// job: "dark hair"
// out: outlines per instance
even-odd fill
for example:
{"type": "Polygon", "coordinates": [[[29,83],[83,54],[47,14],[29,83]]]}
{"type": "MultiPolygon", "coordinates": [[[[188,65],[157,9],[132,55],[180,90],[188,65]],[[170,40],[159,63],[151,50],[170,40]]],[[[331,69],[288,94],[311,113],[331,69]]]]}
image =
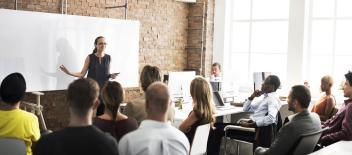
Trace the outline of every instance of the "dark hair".
{"type": "Polygon", "coordinates": [[[212,64],[212,67],[218,66],[219,70],[221,70],[221,65],[217,62],[216,62],[212,64]]]}
{"type": "Polygon", "coordinates": [[[95,54],[97,51],[96,45],[97,45],[99,39],[104,38],[103,36],[99,36],[95,39],[94,44],[94,48],[92,54],[95,54]]]}
{"type": "Polygon", "coordinates": [[[154,66],[146,65],[142,70],[140,77],[140,80],[142,88],[144,92],[147,90],[148,86],[154,82],[159,81],[161,81],[161,76],[160,69],[158,67],[154,66]]]}
{"type": "Polygon", "coordinates": [[[351,86],[352,84],[352,72],[351,71],[347,71],[349,72],[345,74],[345,77],[347,81],[348,81],[351,86]]]}
{"type": "Polygon", "coordinates": [[[3,101],[7,104],[13,105],[23,99],[26,89],[26,82],[22,74],[18,73],[12,73],[5,77],[2,82],[0,88],[0,96],[3,101]]]}
{"type": "Polygon", "coordinates": [[[124,99],[124,91],[120,83],[119,83],[115,81],[107,81],[102,89],[102,93],[101,96],[107,109],[112,113],[113,120],[115,121],[116,119],[117,113],[120,106],[120,105],[124,99]]]}
{"type": "Polygon", "coordinates": [[[86,116],[89,110],[97,100],[99,95],[99,87],[98,83],[94,80],[89,78],[81,78],[83,79],[78,79],[74,81],[69,85],[68,90],[67,101],[70,107],[75,114],[79,116],[86,116]]]}
{"type": "Polygon", "coordinates": [[[146,109],[147,113],[152,112],[150,113],[156,114],[154,113],[164,114],[167,112],[168,106],[170,99],[170,95],[168,89],[168,88],[164,83],[160,82],[155,82],[151,84],[146,91],[146,96],[145,94],[146,102],[146,109]]]}
{"type": "Polygon", "coordinates": [[[274,90],[276,91],[280,86],[281,85],[280,80],[278,77],[279,76],[274,75],[270,75],[266,78],[268,78],[269,85],[270,84],[274,86],[274,90]]]}
{"type": "Polygon", "coordinates": [[[311,100],[311,94],[309,90],[306,86],[302,85],[296,85],[291,88],[291,99],[294,100],[296,99],[301,105],[304,108],[308,108],[309,105],[311,100]]]}

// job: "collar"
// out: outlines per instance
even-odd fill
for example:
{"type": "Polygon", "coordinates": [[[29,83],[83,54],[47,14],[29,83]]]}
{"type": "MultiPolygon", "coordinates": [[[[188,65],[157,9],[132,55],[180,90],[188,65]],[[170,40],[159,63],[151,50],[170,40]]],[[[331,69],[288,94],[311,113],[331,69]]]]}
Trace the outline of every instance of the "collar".
{"type": "Polygon", "coordinates": [[[348,98],[350,99],[344,100],[345,105],[346,105],[351,102],[352,102],[352,98],[348,98]]]}
{"type": "Polygon", "coordinates": [[[276,92],[272,92],[270,93],[265,93],[263,94],[265,98],[266,97],[272,97],[276,96],[277,93],[276,92]]]}
{"type": "Polygon", "coordinates": [[[143,120],[140,125],[140,128],[165,128],[169,126],[169,124],[165,122],[161,122],[153,120],[143,120]]]}
{"type": "Polygon", "coordinates": [[[298,113],[288,116],[289,120],[291,121],[297,119],[299,119],[301,117],[306,116],[310,114],[310,113],[307,109],[305,110],[304,110],[298,113]]]}

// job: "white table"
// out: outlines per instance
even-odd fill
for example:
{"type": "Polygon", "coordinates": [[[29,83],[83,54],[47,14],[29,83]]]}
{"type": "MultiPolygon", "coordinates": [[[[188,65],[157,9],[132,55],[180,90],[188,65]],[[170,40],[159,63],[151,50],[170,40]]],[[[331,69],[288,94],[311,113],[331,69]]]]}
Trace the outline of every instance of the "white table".
{"type": "MultiPolygon", "coordinates": [[[[172,124],[173,126],[178,127],[182,122],[184,120],[188,117],[189,113],[191,112],[193,107],[192,108],[192,103],[186,103],[182,105],[184,106],[182,107],[184,108],[180,109],[177,107],[175,107],[175,112],[174,119],[172,124]]],[[[222,116],[239,113],[243,112],[243,108],[241,107],[230,106],[232,107],[230,108],[216,108],[215,111],[216,113],[213,115],[216,117],[222,116]]],[[[231,105],[226,105],[229,106],[231,105]]]]}
{"type": "Polygon", "coordinates": [[[310,154],[308,155],[351,155],[352,153],[352,141],[340,141],[338,142],[333,144],[326,147],[322,149],[317,151],[310,154]]]}

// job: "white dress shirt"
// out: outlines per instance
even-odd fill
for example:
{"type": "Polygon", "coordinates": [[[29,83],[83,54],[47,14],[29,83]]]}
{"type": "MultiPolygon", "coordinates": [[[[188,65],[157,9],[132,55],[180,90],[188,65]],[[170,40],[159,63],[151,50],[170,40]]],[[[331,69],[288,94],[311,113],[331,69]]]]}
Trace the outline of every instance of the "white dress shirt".
{"type": "Polygon", "coordinates": [[[188,155],[190,149],[190,145],[187,138],[184,133],[167,123],[160,122],[152,120],[145,120],[141,122],[140,127],[136,130],[125,135],[120,141],[118,150],[120,155],[188,155]]]}
{"type": "Polygon", "coordinates": [[[276,116],[281,106],[280,100],[277,96],[276,92],[270,92],[272,93],[265,94],[263,99],[259,101],[254,103],[250,100],[246,101],[243,106],[243,110],[246,112],[254,112],[252,116],[251,115],[251,119],[255,121],[257,126],[259,127],[271,125],[273,123],[277,123],[276,116]]]}

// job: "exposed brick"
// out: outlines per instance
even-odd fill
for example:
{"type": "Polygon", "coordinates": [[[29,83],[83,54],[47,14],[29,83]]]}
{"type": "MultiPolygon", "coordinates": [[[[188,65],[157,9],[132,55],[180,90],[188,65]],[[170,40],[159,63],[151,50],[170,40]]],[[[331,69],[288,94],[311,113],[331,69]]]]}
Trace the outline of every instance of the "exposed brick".
{"type": "MultiPolygon", "coordinates": [[[[170,71],[179,71],[189,67],[202,68],[203,75],[210,75],[210,66],[212,62],[213,16],[214,4],[214,0],[196,0],[200,2],[206,1],[206,18],[204,44],[203,65],[200,67],[200,51],[186,50],[187,46],[198,45],[201,41],[201,33],[194,31],[188,31],[187,27],[200,27],[202,19],[197,19],[189,20],[187,17],[191,15],[198,15],[202,13],[202,4],[192,4],[177,2],[174,0],[128,0],[127,18],[131,20],[136,20],[140,21],[140,39],[139,43],[140,49],[139,61],[140,69],[147,64],[156,65],[160,67],[163,73],[170,71]]],[[[124,18],[124,9],[105,9],[106,6],[124,5],[125,0],[68,0],[67,14],[75,15],[122,19],[124,18]]],[[[48,129],[57,130],[67,125],[69,116],[67,105],[65,101],[66,95],[66,90],[60,91],[47,91],[42,98],[42,103],[44,106],[44,115],[48,129]]],[[[61,13],[61,0],[18,0],[18,10],[57,13],[61,13]]],[[[133,98],[139,96],[141,92],[139,88],[126,88],[126,102],[133,98]]],[[[0,0],[0,8],[15,9],[15,0],[0,0]]],[[[26,94],[25,100],[34,102],[35,98],[30,94],[26,94]]]]}

